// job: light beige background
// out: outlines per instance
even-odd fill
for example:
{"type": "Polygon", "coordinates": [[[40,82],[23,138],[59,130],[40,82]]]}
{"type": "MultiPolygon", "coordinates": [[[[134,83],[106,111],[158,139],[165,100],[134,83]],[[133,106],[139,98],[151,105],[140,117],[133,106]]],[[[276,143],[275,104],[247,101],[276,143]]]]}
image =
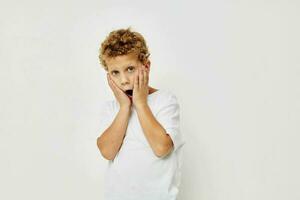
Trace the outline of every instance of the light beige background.
{"type": "Polygon", "coordinates": [[[0,199],[13,200],[40,200],[65,199],[80,200],[84,199],[95,200],[102,199],[102,180],[107,162],[100,155],[96,143],[100,107],[102,102],[113,97],[97,57],[100,43],[111,30],[130,26],[144,35],[150,49],[152,61],[150,83],[153,87],[172,90],[177,96],[181,105],[181,125],[186,141],[182,183],[179,200],[300,200],[300,161],[299,157],[300,125],[300,54],[299,1],[262,1],[258,0],[240,1],[219,0],[205,1],[101,1],[97,0],[77,1],[15,1],[1,1],[0,12],[0,147],[0,199]]]}

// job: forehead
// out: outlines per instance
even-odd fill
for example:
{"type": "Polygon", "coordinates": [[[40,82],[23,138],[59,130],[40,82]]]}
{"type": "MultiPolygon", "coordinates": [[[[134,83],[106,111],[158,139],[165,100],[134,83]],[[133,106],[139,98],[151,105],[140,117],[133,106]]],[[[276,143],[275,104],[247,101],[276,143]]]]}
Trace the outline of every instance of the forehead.
{"type": "Polygon", "coordinates": [[[139,62],[138,58],[136,54],[128,54],[126,55],[121,55],[116,57],[108,58],[106,59],[106,63],[108,67],[110,70],[115,69],[115,70],[122,69],[126,67],[130,64],[138,64],[139,62]]]}

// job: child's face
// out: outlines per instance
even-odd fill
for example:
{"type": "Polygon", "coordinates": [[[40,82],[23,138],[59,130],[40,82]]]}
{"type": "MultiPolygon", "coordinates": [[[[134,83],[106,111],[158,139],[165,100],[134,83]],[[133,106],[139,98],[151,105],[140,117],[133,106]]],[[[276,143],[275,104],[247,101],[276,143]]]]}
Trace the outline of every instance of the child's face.
{"type": "MultiPolygon", "coordinates": [[[[106,59],[106,63],[108,68],[107,74],[108,72],[110,76],[119,88],[125,92],[127,90],[133,90],[134,80],[134,78],[138,71],[137,69],[142,67],[143,64],[137,59],[137,55],[135,54],[126,54],[128,55],[123,55],[112,58],[106,59]]],[[[149,73],[150,71],[150,63],[144,66],[149,69],[149,73]]]]}

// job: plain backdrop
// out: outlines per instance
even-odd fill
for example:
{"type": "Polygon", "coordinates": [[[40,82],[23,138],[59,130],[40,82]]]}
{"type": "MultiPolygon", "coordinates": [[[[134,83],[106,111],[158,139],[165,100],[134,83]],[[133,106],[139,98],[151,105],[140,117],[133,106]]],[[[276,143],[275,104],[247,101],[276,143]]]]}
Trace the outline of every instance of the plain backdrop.
{"type": "Polygon", "coordinates": [[[183,1],[168,0],[132,1],[99,0],[73,1],[69,0],[21,1],[1,1],[0,14],[0,199],[11,200],[50,200],[54,199],[91,200],[102,200],[104,171],[108,161],[101,156],[96,143],[100,107],[104,101],[114,98],[106,79],[105,72],[98,61],[98,50],[106,35],[114,29],[131,27],[145,36],[151,55],[150,85],[155,88],[172,90],[177,96],[181,107],[181,129],[186,139],[181,185],[178,200],[300,200],[300,149],[299,145],[300,139],[300,38],[300,4],[298,0],[240,1],[235,0],[183,1]]]}

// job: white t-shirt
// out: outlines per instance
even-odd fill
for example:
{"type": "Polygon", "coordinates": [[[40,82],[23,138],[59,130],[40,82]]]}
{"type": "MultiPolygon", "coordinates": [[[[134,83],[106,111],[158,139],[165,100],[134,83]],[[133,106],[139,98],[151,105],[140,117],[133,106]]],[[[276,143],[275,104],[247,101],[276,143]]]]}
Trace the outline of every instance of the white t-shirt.
{"type": "MultiPolygon", "coordinates": [[[[130,108],[132,109],[123,143],[119,151],[113,160],[109,159],[104,179],[104,200],[176,200],[179,189],[181,179],[182,153],[185,140],[180,130],[180,107],[176,96],[171,92],[167,90],[159,90],[147,96],[147,101],[150,108],[157,121],[162,125],[173,141],[174,149],[167,156],[160,158],[155,155],[144,134],[138,118],[137,112],[133,106],[130,108]]],[[[100,124],[100,134],[105,131],[113,121],[119,111],[119,103],[115,99],[104,102],[102,110],[100,124]]]]}

